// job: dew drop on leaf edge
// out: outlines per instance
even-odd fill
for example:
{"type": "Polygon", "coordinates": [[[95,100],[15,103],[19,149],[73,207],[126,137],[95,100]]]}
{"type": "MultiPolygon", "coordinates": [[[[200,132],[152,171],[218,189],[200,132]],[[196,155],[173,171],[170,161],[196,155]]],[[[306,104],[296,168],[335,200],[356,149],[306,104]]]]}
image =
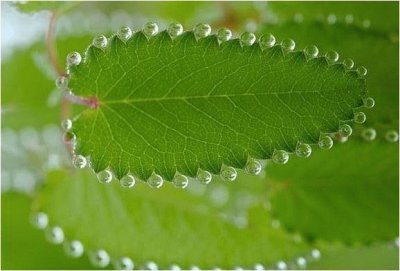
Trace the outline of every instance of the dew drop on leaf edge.
{"type": "Polygon", "coordinates": [[[235,168],[228,166],[223,166],[220,173],[221,178],[226,181],[233,181],[235,180],[237,176],[237,172],[235,168]]]}
{"type": "Polygon", "coordinates": [[[176,37],[182,34],[183,32],[183,26],[181,24],[177,23],[173,23],[168,26],[168,30],[167,30],[169,34],[172,38],[176,37]]]}
{"type": "Polygon", "coordinates": [[[187,177],[181,174],[176,174],[172,181],[172,182],[175,187],[184,189],[185,188],[188,186],[189,181],[187,177]]]}
{"type": "Polygon", "coordinates": [[[84,248],[81,242],[77,240],[72,240],[74,241],[64,242],[63,248],[67,256],[74,258],[77,258],[83,255],[84,251],[84,248]]]}
{"type": "Polygon", "coordinates": [[[321,149],[331,149],[333,145],[333,141],[331,137],[327,135],[323,136],[322,136],[319,141],[318,144],[321,149]]]}
{"type": "Polygon", "coordinates": [[[81,169],[86,167],[87,163],[87,159],[84,156],[80,155],[76,155],[72,158],[72,162],[75,168],[81,169]]]}
{"type": "Polygon", "coordinates": [[[96,267],[103,268],[107,266],[110,262],[110,257],[106,251],[101,249],[93,252],[91,252],[89,254],[89,259],[92,264],[96,267]]]}
{"type": "Polygon", "coordinates": [[[361,136],[362,138],[367,141],[372,141],[376,138],[376,134],[377,134],[375,129],[373,128],[367,128],[363,130],[362,129],[361,136]]]}
{"type": "Polygon", "coordinates": [[[103,49],[107,47],[108,42],[107,38],[103,35],[98,35],[100,36],[95,37],[92,42],[92,45],[96,47],[96,48],[103,49]]]}
{"type": "Polygon", "coordinates": [[[199,23],[201,24],[196,25],[194,29],[194,33],[197,38],[203,38],[209,36],[211,33],[211,26],[207,24],[199,23]]]}
{"type": "Polygon", "coordinates": [[[259,40],[259,45],[260,43],[261,48],[269,48],[274,46],[276,42],[276,38],[271,34],[269,33],[261,36],[259,40]]]}
{"type": "Polygon", "coordinates": [[[249,32],[245,32],[241,34],[240,39],[241,43],[245,46],[249,46],[253,45],[256,40],[256,37],[254,33],[249,32]]]}
{"type": "Polygon", "coordinates": [[[287,163],[289,159],[289,155],[286,151],[282,150],[275,150],[272,156],[273,163],[274,162],[278,164],[285,164],[287,163]]]}
{"type": "Polygon", "coordinates": [[[312,152],[312,149],[310,145],[305,143],[299,143],[296,147],[296,148],[295,152],[297,156],[301,157],[306,158],[310,156],[312,152]]]}
{"type": "Polygon", "coordinates": [[[254,159],[249,159],[245,167],[245,171],[250,174],[254,175],[258,175],[261,171],[262,170],[262,166],[260,162],[258,160],[254,159]]]}
{"type": "Polygon", "coordinates": [[[57,78],[55,82],[56,87],[61,90],[65,90],[66,89],[68,85],[68,81],[67,77],[66,77],[62,75],[58,77],[57,78]]]}
{"type": "Polygon", "coordinates": [[[114,266],[116,270],[133,270],[135,265],[134,266],[134,262],[128,257],[122,257],[115,261],[114,266]]]}
{"type": "Polygon", "coordinates": [[[361,66],[357,68],[357,72],[359,76],[363,77],[367,75],[367,69],[365,67],[361,66]]]}
{"type": "Polygon", "coordinates": [[[118,38],[124,42],[128,41],[132,36],[132,31],[129,27],[125,26],[123,26],[118,29],[117,34],[118,38]]]}
{"type": "Polygon", "coordinates": [[[397,142],[399,138],[399,135],[397,131],[393,130],[386,132],[385,137],[385,138],[388,142],[393,143],[397,142]]]}
{"type": "Polygon", "coordinates": [[[96,174],[97,178],[100,183],[105,183],[103,184],[109,183],[111,182],[113,178],[113,174],[112,173],[110,170],[104,170],[102,171],[101,171],[96,174]]]}
{"type": "Polygon", "coordinates": [[[31,223],[35,228],[40,229],[44,229],[47,227],[48,223],[48,217],[46,213],[42,212],[40,212],[33,214],[31,217],[31,223]]]}
{"type": "Polygon", "coordinates": [[[365,122],[366,120],[366,116],[364,112],[356,112],[354,115],[354,122],[359,123],[357,124],[361,124],[365,122]]]}
{"type": "Polygon", "coordinates": [[[119,182],[120,182],[121,187],[127,188],[131,188],[135,185],[136,181],[134,177],[135,176],[133,176],[129,174],[121,178],[119,182]]]}
{"type": "Polygon", "coordinates": [[[346,124],[342,124],[339,128],[339,134],[343,137],[349,137],[352,133],[352,129],[350,125],[346,124]]]}
{"type": "Polygon", "coordinates": [[[82,59],[81,55],[77,52],[72,52],[67,55],[67,63],[69,66],[73,66],[78,65],[80,64],[82,59]]]}
{"type": "Polygon", "coordinates": [[[147,182],[150,187],[155,188],[160,188],[163,184],[164,180],[163,179],[160,175],[156,174],[152,174],[148,179],[147,182]]]}
{"type": "Polygon", "coordinates": [[[45,236],[47,241],[53,244],[61,244],[64,240],[64,233],[61,227],[55,226],[46,229],[45,236]]]}
{"type": "Polygon", "coordinates": [[[150,37],[156,35],[158,33],[158,29],[159,29],[157,24],[152,22],[147,22],[149,23],[145,23],[143,27],[143,32],[146,36],[150,37]]]}
{"type": "Polygon", "coordinates": [[[284,50],[289,51],[293,51],[295,48],[295,44],[294,40],[293,40],[289,38],[287,39],[285,39],[281,41],[281,45],[284,50]]]}
{"type": "Polygon", "coordinates": [[[196,176],[196,180],[203,184],[209,184],[211,182],[212,178],[212,174],[210,172],[200,169],[199,169],[196,176]]]}
{"type": "Polygon", "coordinates": [[[219,29],[219,30],[217,34],[218,39],[222,42],[225,42],[231,39],[232,38],[232,34],[231,30],[230,30],[227,28],[223,28],[219,29]]]}
{"type": "Polygon", "coordinates": [[[331,50],[332,51],[328,51],[325,55],[329,63],[333,63],[337,62],[339,58],[339,54],[335,51],[331,50]]]}
{"type": "Polygon", "coordinates": [[[344,65],[346,69],[352,69],[354,66],[354,61],[352,59],[348,58],[344,59],[342,64],[344,65]]]}
{"type": "Polygon", "coordinates": [[[69,131],[72,127],[72,121],[69,119],[64,119],[61,123],[61,127],[63,131],[69,131]]]}
{"type": "Polygon", "coordinates": [[[304,51],[307,56],[307,57],[312,58],[313,58],[317,57],[319,52],[318,48],[314,45],[309,45],[311,46],[307,46],[304,50],[304,51]]]}
{"type": "Polygon", "coordinates": [[[373,108],[375,105],[375,101],[372,97],[368,97],[364,99],[363,102],[365,107],[368,108],[373,108]]]}

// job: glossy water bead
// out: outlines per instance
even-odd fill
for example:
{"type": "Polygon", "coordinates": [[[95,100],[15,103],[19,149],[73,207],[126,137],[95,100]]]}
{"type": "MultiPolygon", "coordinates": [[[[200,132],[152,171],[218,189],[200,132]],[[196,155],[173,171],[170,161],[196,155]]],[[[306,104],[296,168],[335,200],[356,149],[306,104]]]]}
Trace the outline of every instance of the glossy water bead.
{"type": "Polygon", "coordinates": [[[262,167],[261,163],[258,160],[254,159],[249,159],[245,167],[245,171],[250,174],[257,175],[261,172],[262,168],[262,167]]]}
{"type": "Polygon", "coordinates": [[[125,188],[131,188],[135,185],[136,181],[134,177],[135,176],[133,176],[129,174],[127,175],[126,175],[120,179],[120,182],[119,180],[121,186],[125,188]]]}
{"type": "Polygon", "coordinates": [[[352,130],[351,126],[347,124],[344,124],[339,127],[339,134],[343,137],[347,137],[351,135],[352,134],[352,130]]]}
{"type": "Polygon", "coordinates": [[[143,33],[147,36],[153,36],[157,34],[158,33],[158,29],[159,29],[157,24],[152,22],[147,22],[149,23],[144,24],[143,29],[143,33]]]}
{"type": "Polygon", "coordinates": [[[113,175],[111,171],[109,170],[103,170],[96,174],[97,176],[98,181],[101,183],[110,183],[112,181],[113,177],[113,175]]]}
{"type": "Polygon", "coordinates": [[[364,99],[363,102],[364,106],[367,108],[373,108],[375,105],[375,101],[372,97],[368,97],[364,99]]]}
{"type": "Polygon", "coordinates": [[[40,229],[44,229],[47,227],[48,223],[48,218],[47,214],[46,214],[42,212],[38,212],[38,213],[32,215],[31,218],[31,223],[35,228],[40,229]]]}
{"type": "Polygon", "coordinates": [[[362,138],[367,141],[373,141],[376,137],[376,130],[373,128],[367,128],[365,129],[361,132],[361,134],[362,138]]]}
{"type": "Polygon", "coordinates": [[[326,58],[327,59],[329,63],[333,63],[337,62],[339,58],[339,54],[336,51],[332,50],[330,51],[329,51],[325,54],[326,58]]]}
{"type": "Polygon", "coordinates": [[[287,163],[289,159],[289,155],[286,151],[282,150],[275,150],[273,153],[272,158],[273,162],[277,163],[278,164],[285,164],[287,163]]]}
{"type": "Polygon", "coordinates": [[[311,252],[311,256],[315,259],[317,259],[321,257],[321,254],[319,250],[317,249],[313,249],[311,252]]]}
{"type": "Polygon", "coordinates": [[[152,174],[148,179],[147,182],[150,187],[155,188],[160,188],[163,184],[164,180],[163,179],[160,175],[156,174],[152,174]]]}
{"type": "Polygon", "coordinates": [[[312,152],[312,149],[310,145],[305,143],[298,143],[296,147],[296,148],[295,152],[297,156],[306,158],[310,156],[312,152]]]}
{"type": "Polygon", "coordinates": [[[398,141],[399,140],[399,136],[397,131],[393,130],[386,132],[385,137],[385,139],[389,142],[394,143],[398,141]]]}
{"type": "Polygon", "coordinates": [[[296,262],[299,267],[303,269],[306,267],[307,263],[306,259],[304,257],[300,257],[298,258],[297,258],[296,262]]]}
{"type": "Polygon", "coordinates": [[[75,168],[81,169],[86,167],[87,163],[87,159],[84,156],[80,155],[75,155],[72,159],[72,164],[73,164],[75,168]]]}
{"type": "Polygon", "coordinates": [[[100,36],[95,37],[92,42],[92,45],[96,47],[96,48],[103,49],[107,47],[108,42],[107,38],[103,35],[98,35],[100,36]]]}
{"type": "Polygon", "coordinates": [[[226,181],[233,181],[235,180],[237,176],[237,172],[235,168],[228,166],[223,166],[220,173],[221,178],[226,181]]]}
{"type": "Polygon", "coordinates": [[[67,255],[73,258],[77,258],[83,255],[84,249],[84,248],[81,242],[77,240],[72,240],[74,241],[66,242],[64,243],[63,248],[64,246],[64,251],[66,254],[67,255]]]}
{"type": "Polygon", "coordinates": [[[114,266],[116,270],[133,270],[134,268],[134,262],[128,257],[123,257],[121,258],[120,258],[114,262],[114,266]]]}
{"type": "Polygon", "coordinates": [[[352,59],[348,58],[344,59],[342,64],[344,65],[346,69],[352,69],[354,66],[354,61],[352,59]]]}
{"type": "Polygon", "coordinates": [[[365,67],[361,66],[357,68],[357,72],[359,75],[359,76],[363,77],[367,75],[367,69],[365,67]]]}
{"type": "Polygon", "coordinates": [[[172,182],[174,186],[178,188],[182,188],[182,189],[187,187],[189,182],[188,178],[185,176],[181,174],[176,174],[173,179],[172,182]]]}
{"type": "Polygon", "coordinates": [[[264,265],[263,265],[259,263],[258,263],[254,265],[254,270],[259,270],[257,271],[265,270],[265,269],[264,265]]]}
{"type": "Polygon", "coordinates": [[[269,33],[261,36],[259,40],[259,45],[260,43],[261,48],[269,48],[274,46],[276,42],[276,38],[271,34],[269,33]]]}
{"type": "Polygon", "coordinates": [[[346,14],[345,17],[345,23],[348,24],[352,24],[354,22],[354,18],[352,14],[346,14]]]}
{"type": "Polygon", "coordinates": [[[151,270],[158,270],[158,266],[155,262],[151,261],[147,262],[145,265],[146,269],[151,270]]]}
{"type": "Polygon", "coordinates": [[[277,265],[277,269],[280,270],[286,270],[287,268],[287,264],[283,261],[278,261],[276,267],[277,265]]]}
{"type": "Polygon", "coordinates": [[[132,31],[129,27],[125,26],[123,26],[118,29],[117,34],[118,38],[124,42],[128,41],[132,36],[132,31]]]}
{"type": "Polygon", "coordinates": [[[211,33],[211,27],[210,25],[201,23],[201,24],[196,25],[196,27],[194,29],[194,33],[197,38],[203,38],[209,36],[211,33]]]}
{"type": "Polygon", "coordinates": [[[110,262],[110,257],[106,251],[101,249],[90,253],[89,254],[89,259],[90,261],[95,267],[102,268],[106,267],[110,262]]]}
{"type": "Polygon", "coordinates": [[[77,52],[72,52],[67,55],[67,64],[71,66],[75,65],[79,65],[80,64],[82,59],[80,54],[77,52]]]}
{"type": "Polygon", "coordinates": [[[56,81],[55,82],[57,88],[61,90],[65,90],[68,86],[68,79],[67,77],[62,75],[62,76],[57,77],[56,81]]]}
{"type": "Polygon", "coordinates": [[[241,43],[245,46],[249,46],[253,45],[256,40],[256,37],[254,33],[248,32],[244,32],[240,37],[240,39],[241,43]]]}
{"type": "Polygon", "coordinates": [[[59,227],[58,226],[54,226],[47,229],[46,228],[45,236],[47,241],[54,244],[61,244],[64,240],[64,234],[63,230],[59,227]]]}
{"type": "Polygon", "coordinates": [[[366,116],[364,112],[356,112],[354,115],[354,122],[361,124],[365,122],[366,120],[366,116]]]}
{"type": "Polygon", "coordinates": [[[284,50],[289,51],[293,51],[295,48],[295,44],[294,40],[293,40],[289,38],[287,39],[285,39],[281,41],[281,45],[284,50]]]}
{"type": "Polygon", "coordinates": [[[318,142],[319,147],[322,149],[331,149],[333,145],[333,141],[331,137],[327,135],[323,136],[321,136],[318,142]]]}
{"type": "Polygon", "coordinates": [[[319,52],[318,48],[314,45],[309,45],[311,46],[307,46],[304,50],[304,51],[307,56],[307,57],[312,58],[313,58],[317,57],[319,52]]]}
{"type": "Polygon", "coordinates": [[[212,174],[210,172],[200,169],[199,168],[196,176],[196,180],[200,182],[200,183],[207,184],[211,182],[212,178],[212,174]]]}
{"type": "Polygon", "coordinates": [[[231,30],[230,30],[227,28],[222,28],[218,31],[217,35],[218,39],[222,42],[224,42],[230,40],[232,38],[232,34],[231,30]]]}
{"type": "Polygon", "coordinates": [[[182,34],[183,32],[183,26],[181,24],[177,23],[173,23],[168,26],[168,30],[167,30],[169,34],[172,38],[176,37],[182,34]]]}
{"type": "Polygon", "coordinates": [[[70,119],[66,119],[61,122],[61,127],[63,131],[69,131],[72,127],[72,121],[70,119]]]}
{"type": "Polygon", "coordinates": [[[77,139],[76,138],[75,134],[70,131],[68,131],[63,134],[63,140],[65,144],[70,144],[75,143],[73,142],[77,139]]]}

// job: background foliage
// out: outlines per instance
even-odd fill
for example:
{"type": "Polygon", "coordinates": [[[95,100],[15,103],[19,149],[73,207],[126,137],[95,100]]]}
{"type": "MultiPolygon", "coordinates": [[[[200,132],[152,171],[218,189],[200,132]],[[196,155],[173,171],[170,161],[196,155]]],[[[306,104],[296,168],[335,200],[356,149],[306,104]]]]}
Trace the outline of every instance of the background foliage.
{"type": "MultiPolygon", "coordinates": [[[[390,143],[385,140],[385,132],[392,130],[398,131],[398,56],[398,3],[358,2],[295,2],[248,3],[238,2],[107,2],[2,4],[2,12],[18,11],[29,13],[18,18],[25,21],[30,15],[49,19],[49,10],[59,13],[55,40],[59,62],[63,63],[66,55],[72,51],[83,52],[96,34],[109,34],[124,24],[138,29],[147,21],[156,21],[162,30],[171,22],[181,22],[186,30],[201,22],[208,22],[214,30],[222,26],[230,27],[236,35],[247,29],[259,34],[272,32],[279,40],[290,37],[296,41],[296,48],[301,49],[310,44],[316,44],[322,53],[330,49],[338,50],[341,59],[351,57],[357,64],[368,67],[367,85],[370,94],[376,101],[376,107],[367,112],[367,123],[355,126],[354,135],[345,143],[336,142],[333,151],[315,150],[310,159],[294,158],[285,166],[268,164],[265,172],[260,178],[241,174],[235,183],[224,183],[218,180],[205,187],[190,183],[188,191],[179,191],[170,187],[155,191],[139,185],[132,191],[122,191],[118,185],[104,187],[97,183],[93,174],[84,172],[71,172],[70,159],[64,148],[58,125],[60,121],[61,95],[54,85],[55,74],[49,62],[44,39],[47,25],[43,26],[34,38],[22,46],[12,46],[7,55],[2,55],[2,177],[2,247],[1,268],[6,269],[93,269],[86,257],[72,259],[65,256],[61,247],[46,243],[43,233],[28,224],[32,210],[45,210],[53,223],[61,224],[69,238],[80,238],[91,250],[100,245],[97,236],[103,236],[101,245],[117,257],[133,248],[123,238],[136,232],[125,232],[128,224],[115,224],[115,215],[133,216],[137,212],[148,219],[140,224],[144,235],[138,246],[142,246],[143,254],[136,254],[134,259],[138,266],[145,263],[149,255],[158,255],[154,260],[166,269],[173,259],[187,269],[193,263],[210,268],[214,267],[212,261],[204,261],[199,255],[187,254],[192,246],[184,246],[172,257],[164,252],[169,248],[179,250],[179,242],[168,237],[183,228],[182,236],[189,244],[198,242],[204,253],[218,256],[218,264],[228,269],[241,264],[249,268],[256,259],[274,268],[280,259],[290,264],[299,256],[307,257],[312,248],[319,248],[321,259],[308,262],[307,269],[398,269],[398,247],[394,241],[398,236],[398,142],[390,143]],[[361,135],[364,128],[376,128],[377,136],[374,142],[366,142],[361,135]],[[117,207],[129,203],[136,207],[131,210],[122,210],[117,207]],[[186,214],[183,209],[197,207],[198,211],[186,214]],[[224,235],[230,242],[220,242],[216,238],[224,235]],[[207,251],[206,244],[221,249],[207,251]],[[88,194],[79,198],[73,190],[88,194]],[[348,14],[352,15],[353,21],[348,24],[348,14]],[[242,240],[244,233],[252,238],[242,240]],[[245,255],[242,261],[236,260],[245,255]]],[[[2,28],[7,26],[7,21],[2,20],[2,28]]]]}

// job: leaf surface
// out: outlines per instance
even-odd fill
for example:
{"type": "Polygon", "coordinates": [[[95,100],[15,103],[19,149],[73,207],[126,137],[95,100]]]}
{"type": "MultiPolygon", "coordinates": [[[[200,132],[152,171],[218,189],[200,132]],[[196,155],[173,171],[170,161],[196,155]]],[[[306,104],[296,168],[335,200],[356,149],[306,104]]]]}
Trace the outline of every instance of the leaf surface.
{"type": "Polygon", "coordinates": [[[85,109],[74,118],[73,132],[77,135],[77,153],[90,157],[95,172],[110,167],[119,179],[130,171],[145,181],[154,171],[170,181],[177,171],[188,176],[195,176],[199,167],[218,174],[223,164],[243,169],[249,156],[260,159],[270,158],[276,148],[293,152],[298,141],[316,143],[321,133],[337,132],[340,122],[353,119],[353,109],[362,105],[362,99],[365,95],[365,80],[358,77],[355,71],[346,72],[342,65],[329,65],[324,57],[308,60],[302,52],[284,53],[280,46],[262,50],[258,44],[242,47],[238,39],[220,44],[214,35],[196,41],[193,32],[186,32],[173,41],[165,31],[148,40],[142,32],[138,32],[126,44],[114,36],[109,41],[109,45],[104,51],[92,46],[88,48],[84,62],[77,66],[71,66],[69,88],[77,96],[97,99],[99,107],[85,109]]]}

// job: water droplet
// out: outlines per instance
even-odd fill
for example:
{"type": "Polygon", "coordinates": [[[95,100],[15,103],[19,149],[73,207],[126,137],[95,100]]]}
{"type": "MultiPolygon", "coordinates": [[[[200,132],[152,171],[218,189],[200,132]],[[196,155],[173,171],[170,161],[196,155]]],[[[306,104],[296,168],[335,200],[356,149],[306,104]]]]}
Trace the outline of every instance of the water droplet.
{"type": "Polygon", "coordinates": [[[321,254],[319,250],[317,249],[313,249],[311,252],[311,256],[315,259],[317,259],[321,257],[321,254]]]}
{"type": "Polygon", "coordinates": [[[364,99],[363,102],[365,107],[368,108],[373,108],[375,105],[375,101],[372,97],[368,97],[364,99]]]}
{"type": "Polygon", "coordinates": [[[179,188],[183,188],[182,189],[187,187],[189,182],[187,177],[181,174],[176,174],[172,181],[175,187],[179,188]]]}
{"type": "Polygon", "coordinates": [[[287,264],[283,261],[278,261],[277,265],[277,269],[280,270],[286,270],[287,268],[287,264]]]}
{"type": "Polygon", "coordinates": [[[87,160],[84,156],[80,155],[75,155],[72,159],[72,164],[73,164],[75,168],[79,168],[80,169],[85,168],[87,164],[87,160]]]}
{"type": "Polygon", "coordinates": [[[258,160],[254,159],[249,159],[245,167],[245,171],[250,174],[257,175],[261,172],[262,168],[262,167],[261,163],[258,160]]]}
{"type": "Polygon", "coordinates": [[[125,26],[123,26],[119,28],[117,32],[117,35],[120,40],[124,42],[128,41],[132,36],[133,32],[132,31],[129,27],[125,26]]]}
{"type": "Polygon", "coordinates": [[[254,270],[260,270],[258,271],[265,270],[265,268],[262,264],[258,263],[254,265],[254,270]]]}
{"type": "Polygon", "coordinates": [[[389,131],[385,134],[385,138],[388,142],[393,143],[397,142],[399,138],[398,132],[394,130],[390,130],[392,131],[389,131]]]}
{"type": "Polygon", "coordinates": [[[198,266],[192,265],[194,266],[191,266],[190,270],[197,271],[201,270],[200,269],[198,266]]]}
{"type": "Polygon", "coordinates": [[[207,184],[211,182],[212,178],[212,174],[210,172],[200,169],[199,168],[196,177],[197,181],[201,182],[199,183],[207,184]]]}
{"type": "Polygon", "coordinates": [[[365,67],[361,66],[357,68],[357,72],[359,76],[363,77],[367,75],[367,69],[365,67]]]}
{"type": "Polygon", "coordinates": [[[330,51],[328,51],[325,55],[329,63],[332,63],[330,64],[337,62],[339,58],[339,54],[336,51],[332,50],[330,51]]]}
{"type": "Polygon", "coordinates": [[[361,124],[365,122],[366,120],[366,116],[364,112],[356,112],[354,115],[354,122],[361,124]]]}
{"type": "Polygon", "coordinates": [[[361,136],[367,141],[371,141],[375,139],[376,137],[376,130],[372,128],[368,128],[364,129],[361,133],[361,136]]]}
{"type": "Polygon", "coordinates": [[[345,23],[348,24],[352,24],[354,20],[354,18],[352,14],[349,14],[345,15],[345,23]]]}
{"type": "Polygon", "coordinates": [[[280,226],[280,221],[278,220],[272,220],[271,223],[271,227],[275,229],[278,229],[280,226]]]}
{"type": "Polygon", "coordinates": [[[152,36],[156,35],[158,32],[158,26],[157,24],[152,22],[147,22],[149,23],[144,24],[143,29],[143,33],[147,36],[149,37],[152,36]]]}
{"type": "Polygon", "coordinates": [[[76,137],[74,133],[70,131],[68,131],[63,134],[63,140],[65,144],[70,144],[74,143],[74,142],[76,139],[76,137]]]}
{"type": "Polygon", "coordinates": [[[256,35],[255,37],[254,33],[248,32],[244,32],[240,37],[240,38],[242,45],[246,46],[250,46],[253,45],[256,40],[256,35]]]}
{"type": "Polygon", "coordinates": [[[298,13],[294,15],[294,19],[293,17],[295,23],[302,23],[304,20],[304,16],[302,15],[304,14],[298,13]]]}
{"type": "Polygon", "coordinates": [[[72,52],[67,55],[67,63],[69,66],[78,65],[80,64],[82,59],[80,54],[77,52],[72,52]]]}
{"type": "Polygon", "coordinates": [[[312,149],[310,145],[305,143],[298,143],[296,147],[296,148],[295,152],[297,156],[306,158],[310,156],[312,152],[312,149]]]}
{"type": "Polygon", "coordinates": [[[318,48],[314,45],[311,45],[307,47],[304,50],[304,51],[307,56],[307,57],[312,58],[313,58],[317,57],[319,52],[318,48]]]}
{"type": "Polygon", "coordinates": [[[284,50],[289,51],[293,51],[295,48],[295,44],[294,40],[293,40],[289,38],[287,39],[285,39],[281,41],[281,45],[284,50]]]}
{"type": "Polygon", "coordinates": [[[69,131],[72,127],[72,121],[70,119],[66,119],[61,122],[61,127],[63,131],[69,131]]]}
{"type": "Polygon", "coordinates": [[[282,150],[275,150],[272,156],[272,159],[275,163],[280,164],[285,164],[287,163],[289,159],[289,155],[286,151],[282,150]]]}
{"type": "Polygon", "coordinates": [[[95,267],[102,268],[106,267],[110,262],[110,258],[108,254],[105,250],[99,249],[101,250],[99,250],[89,253],[89,259],[90,261],[95,267]]]}
{"type": "Polygon", "coordinates": [[[92,42],[93,43],[91,44],[97,48],[102,49],[106,48],[108,43],[107,39],[104,35],[100,35],[96,37],[95,37],[92,42]]]}
{"type": "Polygon", "coordinates": [[[147,262],[145,265],[146,269],[151,270],[158,270],[158,266],[155,262],[151,261],[147,262]]]}
{"type": "Polygon", "coordinates": [[[133,270],[134,268],[134,262],[128,257],[121,257],[121,258],[116,261],[115,260],[114,266],[116,270],[133,270]]]}
{"type": "Polygon", "coordinates": [[[84,248],[81,242],[77,240],[73,240],[73,241],[64,243],[64,250],[66,254],[67,255],[73,258],[77,258],[83,255],[84,249],[84,248]]]}
{"type": "Polygon", "coordinates": [[[307,262],[305,258],[304,257],[300,257],[298,258],[297,258],[296,262],[299,267],[303,269],[306,267],[307,262]]]}
{"type": "Polygon", "coordinates": [[[329,24],[335,24],[337,20],[337,18],[335,14],[329,14],[327,18],[328,25],[329,24]]]}
{"type": "Polygon", "coordinates": [[[57,226],[53,226],[55,227],[48,228],[45,233],[46,240],[51,243],[54,244],[61,244],[64,240],[64,234],[63,230],[59,227],[57,226]]]}
{"type": "Polygon", "coordinates": [[[160,175],[156,174],[152,174],[148,179],[147,182],[150,187],[155,188],[160,188],[163,184],[164,180],[163,179],[160,175]]]}
{"type": "Polygon", "coordinates": [[[354,66],[354,61],[352,59],[348,58],[347,58],[343,60],[343,65],[344,65],[346,69],[352,69],[354,66]]]}
{"type": "Polygon", "coordinates": [[[209,36],[211,33],[211,29],[210,25],[201,23],[201,24],[196,25],[195,29],[194,27],[194,32],[195,36],[199,39],[199,38],[203,38],[209,36]]]}
{"type": "Polygon", "coordinates": [[[121,178],[119,182],[120,182],[120,185],[125,188],[131,188],[135,185],[136,181],[134,177],[135,176],[133,176],[129,174],[121,178]]]}
{"type": "Polygon", "coordinates": [[[363,20],[362,25],[364,28],[369,28],[371,25],[371,21],[367,19],[365,20],[363,20]]]}
{"type": "Polygon", "coordinates": [[[40,229],[44,229],[47,227],[48,223],[48,218],[47,214],[46,214],[42,212],[38,212],[40,213],[33,214],[31,218],[31,223],[35,228],[40,229]]]}
{"type": "Polygon", "coordinates": [[[269,48],[275,45],[276,41],[276,39],[272,34],[268,33],[261,36],[259,40],[259,45],[260,43],[261,48],[269,48]]]}
{"type": "Polygon", "coordinates": [[[182,34],[183,32],[183,26],[181,24],[177,23],[173,23],[169,25],[168,30],[169,35],[173,38],[178,36],[182,34]]]}
{"type": "Polygon", "coordinates": [[[325,136],[321,136],[319,140],[318,144],[321,149],[331,149],[333,145],[333,141],[331,137],[326,135],[325,136]]]}
{"type": "Polygon", "coordinates": [[[112,181],[113,177],[113,175],[111,171],[109,170],[104,170],[96,174],[97,176],[97,178],[100,183],[105,183],[103,184],[110,183],[112,181]]]}
{"type": "Polygon", "coordinates": [[[232,34],[231,30],[230,30],[226,28],[222,28],[218,31],[217,35],[218,39],[222,42],[225,42],[231,39],[232,38],[232,34]]]}
{"type": "Polygon", "coordinates": [[[339,132],[340,136],[345,137],[347,137],[351,135],[352,134],[352,130],[351,126],[347,125],[349,124],[344,124],[339,127],[339,132]]]}
{"type": "Polygon", "coordinates": [[[174,264],[172,266],[171,264],[170,270],[178,271],[182,269],[178,266],[179,265],[174,264]]]}
{"type": "Polygon", "coordinates": [[[226,181],[233,181],[235,180],[237,176],[237,172],[235,168],[227,166],[223,166],[220,173],[221,178],[226,181]]]}
{"type": "Polygon", "coordinates": [[[68,86],[68,81],[67,77],[62,75],[63,76],[59,76],[56,80],[55,83],[57,88],[61,90],[65,90],[68,86]]]}

